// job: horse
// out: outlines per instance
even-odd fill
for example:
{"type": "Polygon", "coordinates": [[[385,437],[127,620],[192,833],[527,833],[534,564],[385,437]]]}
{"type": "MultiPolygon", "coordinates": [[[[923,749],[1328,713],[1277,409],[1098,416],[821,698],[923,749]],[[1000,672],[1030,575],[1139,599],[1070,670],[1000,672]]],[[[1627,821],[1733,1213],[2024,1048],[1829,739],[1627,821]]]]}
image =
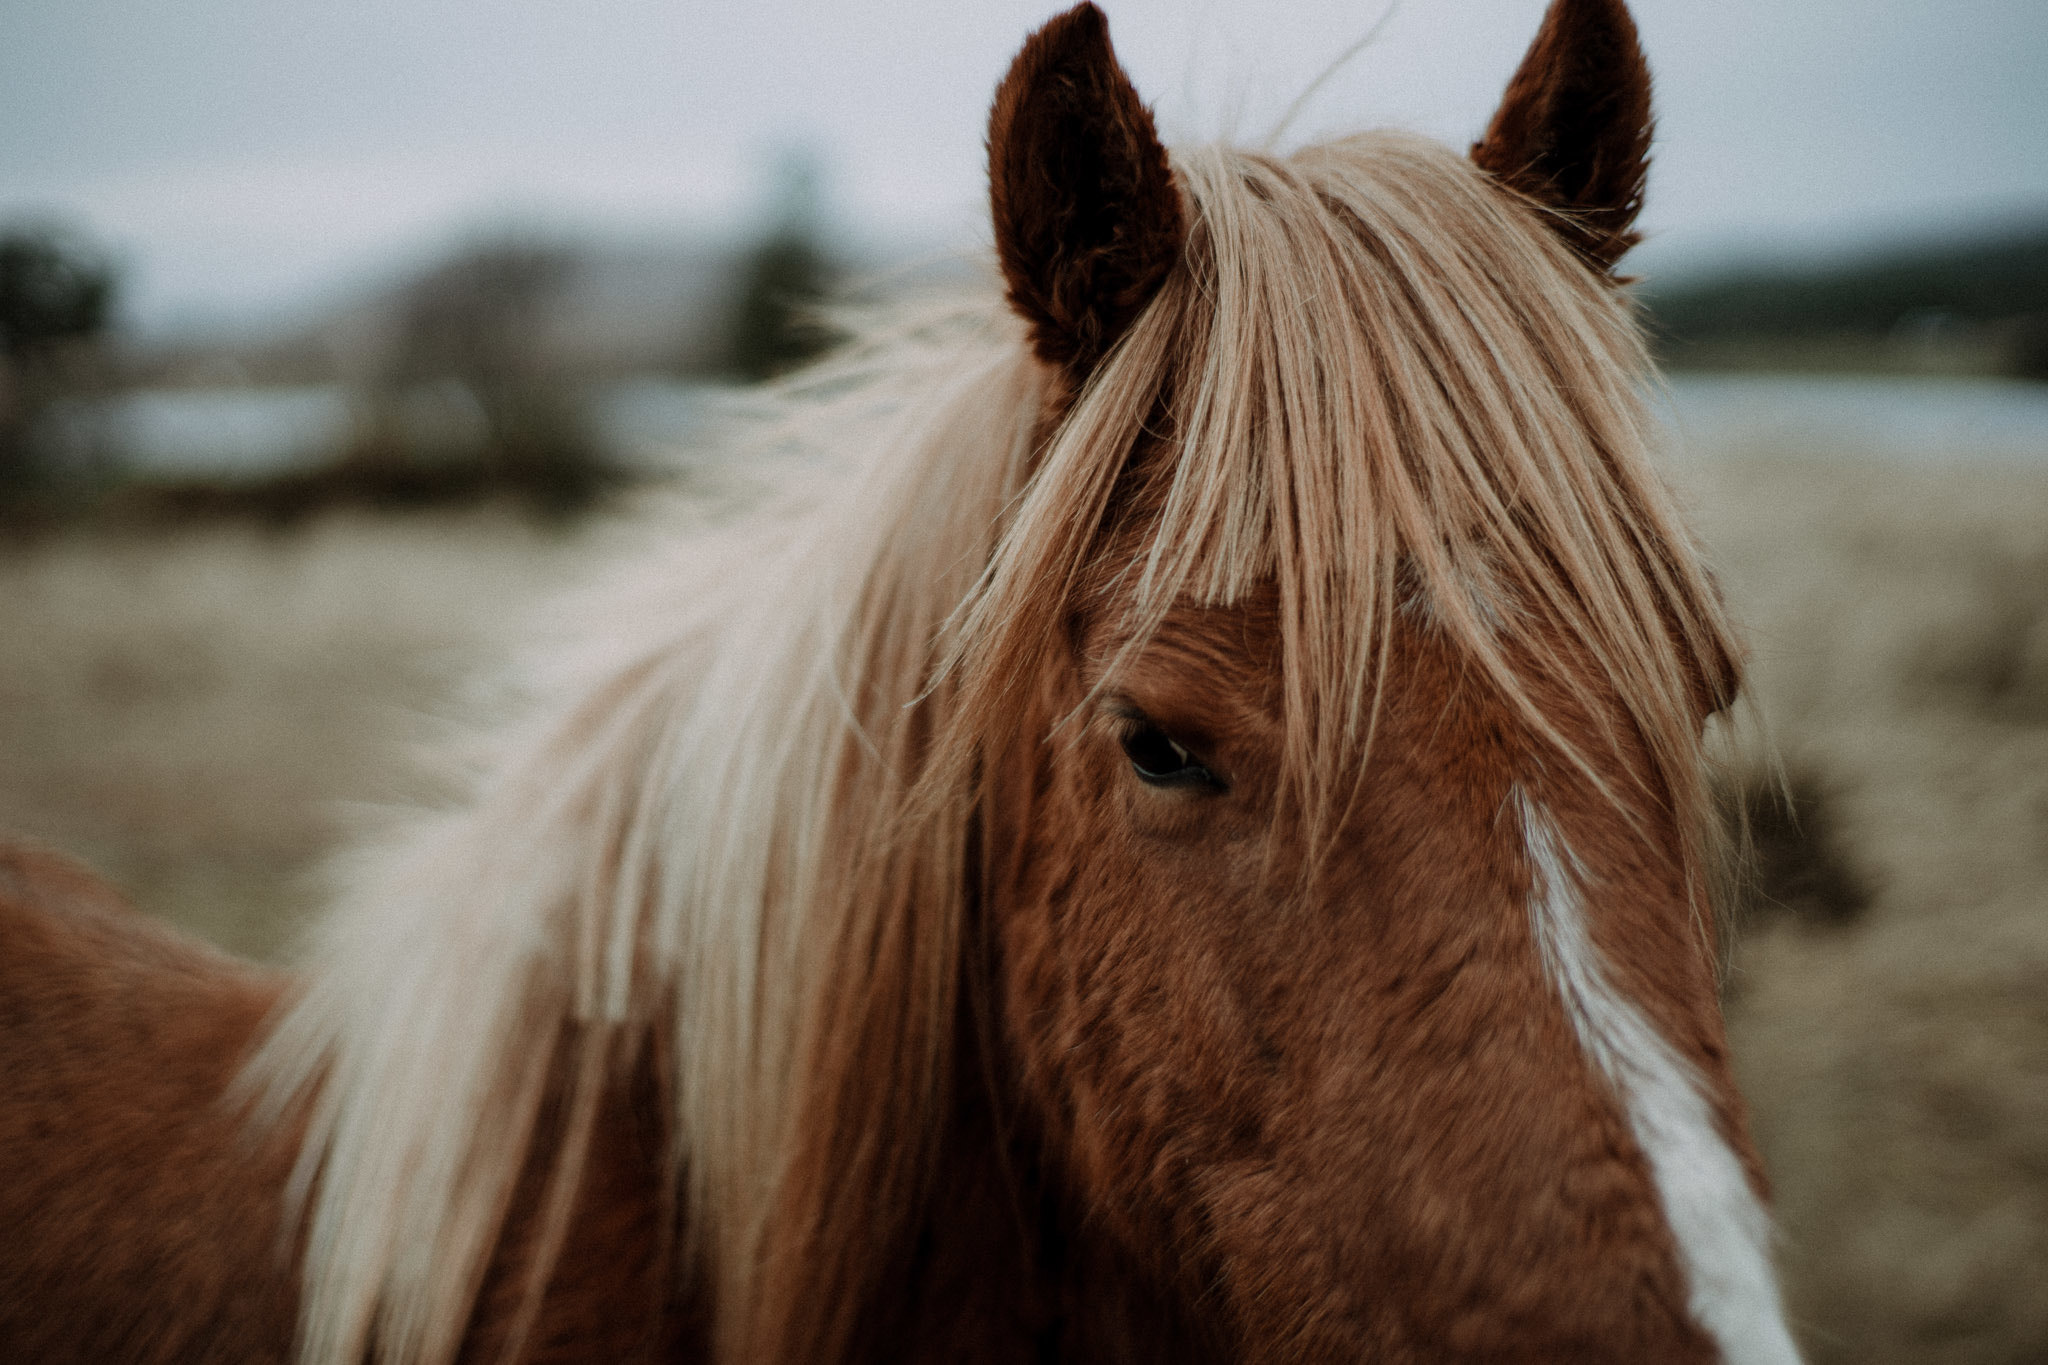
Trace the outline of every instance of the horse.
{"type": "Polygon", "coordinates": [[[885,318],[780,390],[766,445],[815,453],[783,496],[644,555],[580,612],[586,638],[539,665],[463,792],[356,852],[305,966],[274,975],[177,940],[55,855],[15,849],[0,868],[0,1355],[44,1361],[1631,1361],[1796,1361],[1771,1261],[1767,1195],[1718,1015],[1706,728],[1738,695],[1740,651],[1699,549],[1651,462],[1650,366],[1617,266],[1634,240],[1650,142],[1649,74],[1622,0],[1555,0],[1483,137],[1463,154],[1410,134],[1367,132],[1288,153],[1164,146],[1089,3],[1033,32],[996,92],[987,135],[996,275],[985,290],[885,318]]]}

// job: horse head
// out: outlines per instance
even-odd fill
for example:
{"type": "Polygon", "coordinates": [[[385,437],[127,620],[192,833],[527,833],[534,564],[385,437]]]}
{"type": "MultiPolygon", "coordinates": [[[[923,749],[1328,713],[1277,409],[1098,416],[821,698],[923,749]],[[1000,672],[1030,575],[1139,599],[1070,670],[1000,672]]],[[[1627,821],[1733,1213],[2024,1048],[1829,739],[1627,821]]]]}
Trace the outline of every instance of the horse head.
{"type": "Polygon", "coordinates": [[[997,1054],[1016,1072],[1020,1111],[1087,1225],[1113,1242],[1118,1275],[1151,1287],[1186,1339],[1236,1359],[1791,1360],[1768,1258],[1761,1175],[1724,1049],[1704,875],[1701,729],[1737,685],[1719,605],[1643,456],[1642,355],[1612,267],[1632,241],[1649,140],[1648,75],[1620,0],[1559,0],[1469,160],[1400,136],[1363,136],[1285,156],[1207,150],[1170,157],[1087,4],[1033,35],[997,95],[990,133],[992,205],[1006,291],[1047,374],[1036,471],[957,658],[984,806],[977,896],[997,1054]]]}

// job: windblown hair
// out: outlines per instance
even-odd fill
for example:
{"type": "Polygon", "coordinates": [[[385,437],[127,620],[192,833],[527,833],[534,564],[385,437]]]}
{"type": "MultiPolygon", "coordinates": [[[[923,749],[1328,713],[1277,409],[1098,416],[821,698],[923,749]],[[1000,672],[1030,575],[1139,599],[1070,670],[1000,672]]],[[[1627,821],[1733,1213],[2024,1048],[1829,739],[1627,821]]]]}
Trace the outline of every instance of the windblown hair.
{"type": "Polygon", "coordinates": [[[1277,157],[1199,148],[1174,163],[1190,226],[1183,260],[1058,418],[1022,327],[991,296],[877,335],[786,391],[772,441],[816,453],[823,490],[695,538],[609,599],[575,671],[516,733],[467,806],[429,816],[358,869],[302,993],[253,1065],[273,1113],[301,1103],[310,1117],[298,1183],[310,1209],[302,1358],[442,1362],[454,1356],[550,1083],[572,1097],[543,1222],[559,1240],[600,1101],[635,1061],[656,1060],[666,1101],[682,1254],[726,1361],[829,1359],[846,1344],[881,1261],[915,1216],[943,1124],[985,766],[1020,723],[1110,545],[1138,548],[1112,572],[1143,633],[1178,599],[1227,604],[1267,581],[1280,588],[1289,788],[1310,814],[1342,800],[1369,758],[1391,620],[1417,602],[1563,760],[1592,772],[1597,759],[1546,716],[1530,680],[1587,669],[1516,622],[1541,618],[1594,661],[1582,688],[1623,697],[1662,790],[1609,792],[1621,807],[1668,800],[1686,827],[1703,812],[1698,720],[1727,656],[1725,626],[1692,544],[1647,461],[1646,363],[1627,303],[1522,202],[1446,149],[1406,135],[1370,134],[1277,157]],[[1131,498],[1133,453],[1165,449],[1145,498],[1131,498]]]}

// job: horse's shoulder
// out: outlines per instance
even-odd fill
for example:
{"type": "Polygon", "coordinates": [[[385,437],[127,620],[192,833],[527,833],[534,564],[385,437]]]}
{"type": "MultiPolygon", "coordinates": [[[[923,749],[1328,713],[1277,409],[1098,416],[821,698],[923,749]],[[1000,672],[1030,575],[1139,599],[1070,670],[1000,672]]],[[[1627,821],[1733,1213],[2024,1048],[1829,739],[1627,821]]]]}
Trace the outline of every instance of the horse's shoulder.
{"type": "Polygon", "coordinates": [[[16,838],[0,837],[0,913],[15,914],[32,907],[59,913],[86,907],[104,911],[133,912],[118,892],[82,862],[32,842],[16,838]]]}
{"type": "Polygon", "coordinates": [[[137,910],[119,891],[80,861],[24,840],[0,839],[0,1008],[59,993],[83,993],[74,1003],[109,994],[175,997],[189,1004],[195,995],[230,1003],[272,1003],[282,984],[275,974],[222,953],[137,910]]]}
{"type": "Polygon", "coordinates": [[[12,1234],[0,1242],[0,1359],[72,1360],[276,1360],[287,1352],[293,1318],[288,1262],[279,1255],[279,1196],[291,1159],[292,1143],[249,1135],[228,1095],[231,1082],[282,990],[280,977],[197,944],[135,909],[107,883],[72,859],[26,844],[0,842],[0,1225],[12,1234]]]}
{"type": "MultiPolygon", "coordinates": [[[[279,974],[227,956],[136,910],[118,891],[74,859],[25,843],[0,841],[0,1099],[0,1147],[23,1140],[43,1111],[73,1118],[83,1110],[136,1116],[149,1112],[204,1113],[218,1099],[284,988],[279,974]]],[[[173,1135],[159,1128],[152,1140],[167,1141],[173,1135]]]]}

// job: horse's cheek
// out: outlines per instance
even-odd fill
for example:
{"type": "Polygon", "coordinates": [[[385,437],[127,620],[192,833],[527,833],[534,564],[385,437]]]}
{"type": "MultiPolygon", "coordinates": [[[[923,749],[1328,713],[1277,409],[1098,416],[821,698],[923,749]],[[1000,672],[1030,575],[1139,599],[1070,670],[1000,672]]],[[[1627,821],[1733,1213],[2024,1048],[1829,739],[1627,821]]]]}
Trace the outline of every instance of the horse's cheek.
{"type": "Polygon", "coordinates": [[[1060,782],[1051,818],[1089,831],[1089,837],[1047,839],[1016,900],[1002,910],[1004,1015],[1027,1090],[1041,1109],[1047,1138],[1066,1177],[1094,1204],[1114,1210],[1118,1229],[1136,1244],[1182,1262],[1198,1256],[1207,1244],[1204,1188],[1218,1170],[1258,1164],[1277,1076],[1274,1047],[1260,1034],[1251,1004],[1258,987],[1236,940],[1248,906],[1237,865],[1258,855],[1215,842],[1179,846],[1132,827],[1124,802],[1131,796],[1112,783],[1060,782]]]}

